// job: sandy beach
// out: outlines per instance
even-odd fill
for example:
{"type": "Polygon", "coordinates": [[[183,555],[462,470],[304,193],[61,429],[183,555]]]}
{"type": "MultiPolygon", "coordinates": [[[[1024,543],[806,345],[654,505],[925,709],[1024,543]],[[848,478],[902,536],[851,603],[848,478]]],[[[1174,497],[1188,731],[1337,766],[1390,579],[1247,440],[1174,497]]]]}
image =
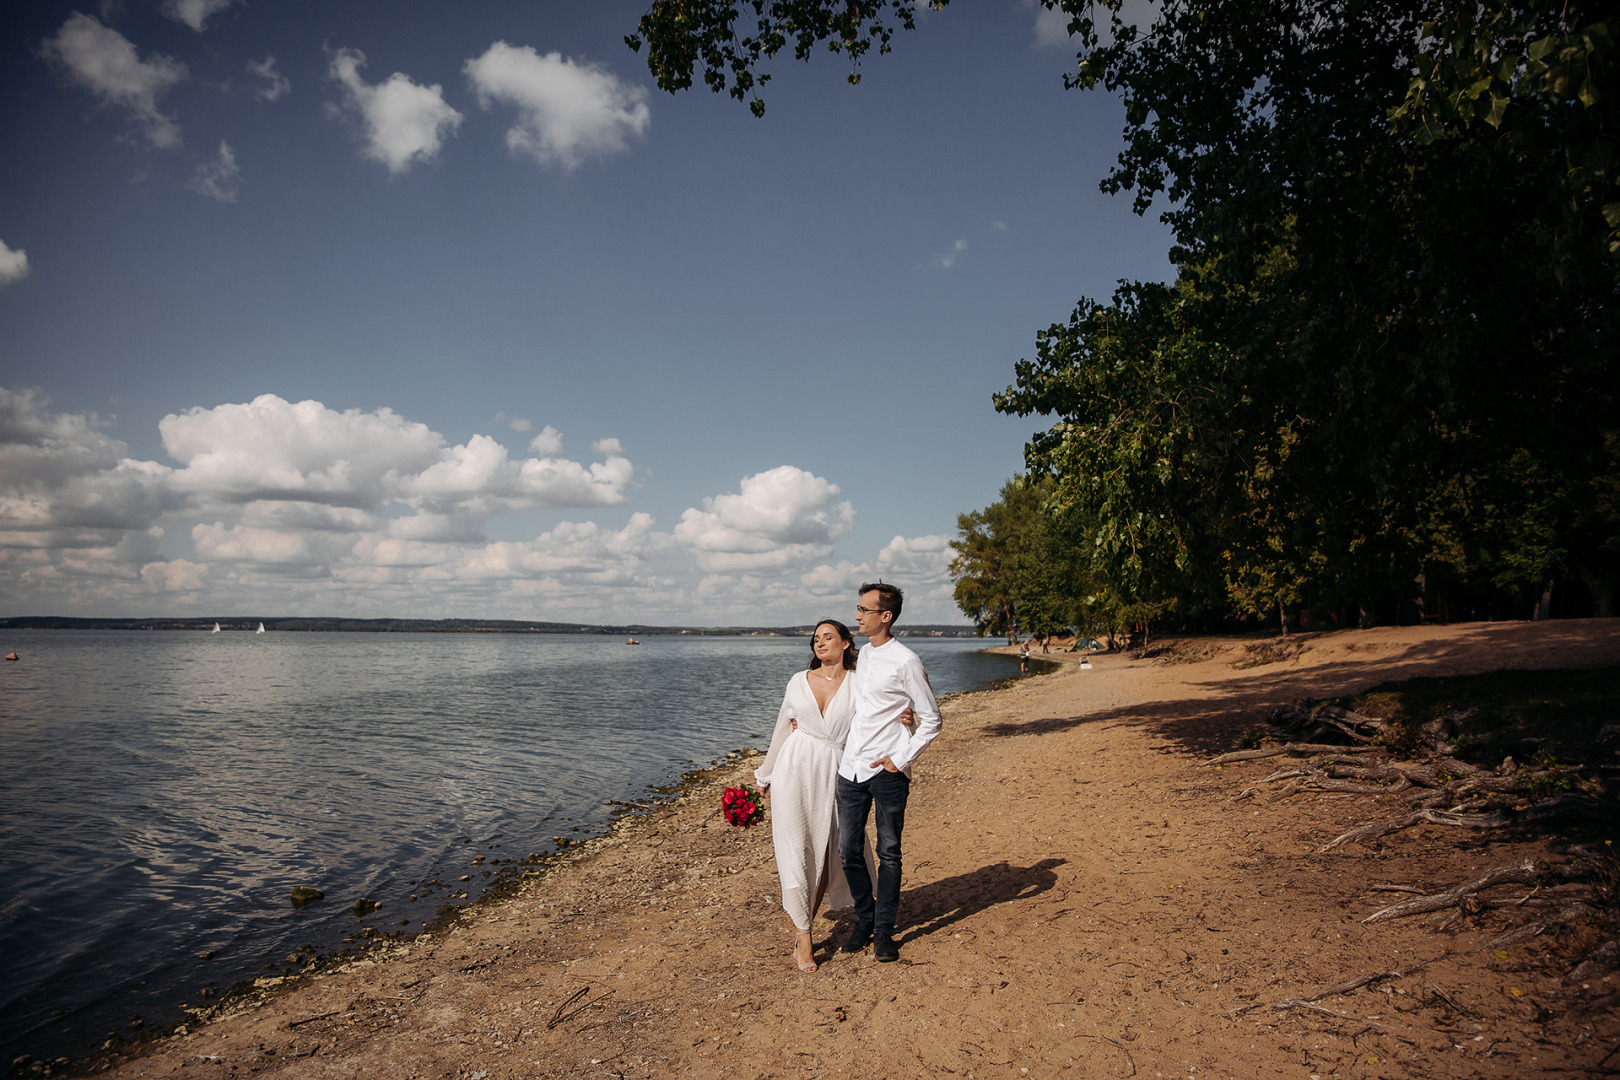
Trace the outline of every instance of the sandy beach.
{"type": "Polygon", "coordinates": [[[1379,884],[1436,891],[1506,861],[1547,855],[1546,843],[1421,825],[1377,843],[1318,853],[1327,839],[1399,806],[1398,797],[1311,793],[1234,799],[1276,762],[1204,766],[1279,703],[1355,692],[1390,680],[1506,669],[1620,665],[1620,619],[1373,629],[1299,640],[1271,662],[1244,668],[1244,644],[1227,643],[1165,660],[1100,655],[1087,671],[1065,656],[1056,672],[947,702],[944,733],[917,764],[907,820],[900,963],[834,954],[848,922],[817,921],[819,972],[801,975],[790,965],[791,929],[778,904],[768,825],[739,830],[719,816],[720,788],[745,776],[749,761],[696,783],[677,804],[631,818],[513,896],[472,910],[456,925],[337,968],[266,987],[262,998],[93,1068],[120,1077],[593,1077],[1237,1078],[1588,1076],[1620,1068],[1613,976],[1564,985],[1572,930],[1485,952],[1471,951],[1523,914],[1494,908],[1442,931],[1422,917],[1364,926],[1362,918],[1391,901],[1379,884]],[[1411,971],[1309,1001],[1324,990],[1368,974],[1411,971]]]}

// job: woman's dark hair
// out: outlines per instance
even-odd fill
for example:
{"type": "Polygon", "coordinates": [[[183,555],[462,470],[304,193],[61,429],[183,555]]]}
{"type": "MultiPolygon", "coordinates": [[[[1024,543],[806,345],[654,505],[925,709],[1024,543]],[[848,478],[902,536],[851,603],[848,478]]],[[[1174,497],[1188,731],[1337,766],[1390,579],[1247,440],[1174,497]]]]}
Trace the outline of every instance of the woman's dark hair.
{"type": "Polygon", "coordinates": [[[812,631],[812,653],[809,668],[813,670],[822,666],[821,660],[815,653],[813,641],[814,635],[823,626],[832,626],[845,643],[842,666],[847,670],[854,670],[857,662],[857,654],[855,650],[852,632],[846,625],[836,619],[826,619],[818,622],[812,631]]]}

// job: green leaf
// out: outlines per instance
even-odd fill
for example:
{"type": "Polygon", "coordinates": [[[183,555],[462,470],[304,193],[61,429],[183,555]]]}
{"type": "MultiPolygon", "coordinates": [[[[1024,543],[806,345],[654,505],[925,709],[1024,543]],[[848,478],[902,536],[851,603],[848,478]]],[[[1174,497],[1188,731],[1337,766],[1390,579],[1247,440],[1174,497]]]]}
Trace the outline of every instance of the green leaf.
{"type": "Polygon", "coordinates": [[[1491,99],[1491,105],[1489,113],[1484,119],[1492,128],[1500,128],[1510,99],[1504,95],[1493,95],[1491,99]]]}

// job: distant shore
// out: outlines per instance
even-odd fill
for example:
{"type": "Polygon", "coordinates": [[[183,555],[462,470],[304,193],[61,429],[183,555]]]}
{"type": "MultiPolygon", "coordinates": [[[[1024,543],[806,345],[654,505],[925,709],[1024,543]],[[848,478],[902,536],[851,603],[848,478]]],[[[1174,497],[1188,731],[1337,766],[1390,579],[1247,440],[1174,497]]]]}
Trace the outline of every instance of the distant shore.
{"type": "MultiPolygon", "coordinates": [[[[254,631],[262,624],[268,632],[504,633],[587,634],[614,636],[781,636],[808,637],[815,627],[813,623],[785,626],[666,626],[643,624],[585,624],[544,621],[473,619],[357,619],[330,617],[284,617],[253,615],[186,618],[109,618],[46,616],[23,616],[0,618],[0,629],[57,630],[176,630],[211,631],[216,624],[224,631],[254,631]]],[[[915,624],[901,629],[897,636],[969,638],[976,635],[971,627],[943,624],[915,624]]]]}

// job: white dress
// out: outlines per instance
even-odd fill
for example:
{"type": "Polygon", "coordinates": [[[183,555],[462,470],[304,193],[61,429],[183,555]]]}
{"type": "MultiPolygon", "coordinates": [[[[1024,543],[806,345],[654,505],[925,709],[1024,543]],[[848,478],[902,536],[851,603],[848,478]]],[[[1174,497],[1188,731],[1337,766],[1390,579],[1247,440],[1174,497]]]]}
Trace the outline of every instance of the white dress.
{"type": "Polygon", "coordinates": [[[798,930],[810,930],[817,887],[824,885],[824,904],[834,910],[854,903],[838,856],[836,790],[838,764],[854,712],[853,673],[848,671],[823,715],[812,693],[807,672],[799,672],[789,680],[766,759],[754,775],[759,784],[772,788],[770,807],[774,847],[783,896],[783,906],[798,930]],[[797,731],[789,722],[797,719],[797,731]]]}

